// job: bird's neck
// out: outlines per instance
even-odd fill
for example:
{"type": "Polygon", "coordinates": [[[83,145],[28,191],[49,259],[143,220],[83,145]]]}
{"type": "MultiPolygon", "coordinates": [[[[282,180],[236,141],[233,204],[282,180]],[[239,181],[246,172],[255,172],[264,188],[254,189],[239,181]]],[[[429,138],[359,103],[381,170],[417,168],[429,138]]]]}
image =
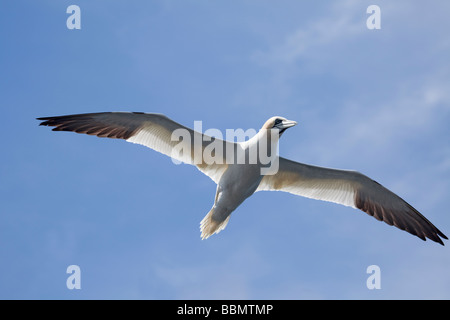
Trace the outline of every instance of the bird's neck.
{"type": "Polygon", "coordinates": [[[256,152],[258,152],[258,156],[274,158],[278,153],[279,134],[278,130],[265,129],[263,128],[254,136],[248,140],[240,144],[243,149],[256,152]]]}

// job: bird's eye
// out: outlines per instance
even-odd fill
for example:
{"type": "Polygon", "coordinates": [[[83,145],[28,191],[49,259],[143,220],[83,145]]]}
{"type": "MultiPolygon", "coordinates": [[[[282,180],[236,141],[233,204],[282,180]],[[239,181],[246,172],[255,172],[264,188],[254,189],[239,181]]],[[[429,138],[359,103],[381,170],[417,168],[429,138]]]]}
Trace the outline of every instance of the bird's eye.
{"type": "Polygon", "coordinates": [[[278,118],[276,120],[275,118],[274,126],[276,126],[282,122],[282,120],[278,118]]]}

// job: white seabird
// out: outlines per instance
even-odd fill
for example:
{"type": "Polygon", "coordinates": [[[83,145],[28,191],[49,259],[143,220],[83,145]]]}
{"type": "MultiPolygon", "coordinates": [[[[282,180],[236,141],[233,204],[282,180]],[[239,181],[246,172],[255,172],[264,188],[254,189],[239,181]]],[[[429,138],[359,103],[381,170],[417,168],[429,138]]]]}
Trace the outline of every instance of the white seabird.
{"type": "Polygon", "coordinates": [[[225,228],[233,211],[247,198],[255,192],[264,190],[283,191],[310,198],[333,202],[361,210],[378,219],[408,232],[424,240],[428,238],[443,245],[442,239],[449,239],[418,211],[398,196],[375,181],[356,171],[341,170],[319,167],[300,163],[280,157],[273,151],[278,145],[278,139],[286,129],[298,124],[282,117],[271,117],[255,136],[244,142],[236,143],[209,137],[179,124],[161,114],[133,112],[104,112],[39,118],[41,125],[54,127],[52,131],[70,131],[103,137],[116,138],[143,145],[183,162],[196,165],[198,169],[211,178],[217,185],[215,200],[212,208],[200,223],[201,237],[205,239],[225,228]],[[269,146],[271,162],[277,161],[278,171],[274,174],[262,174],[263,165],[259,160],[255,163],[239,162],[235,152],[230,160],[229,150],[242,151],[247,155],[252,146],[258,145],[263,142],[269,146]],[[211,148],[212,143],[223,148],[224,152],[213,156],[221,161],[207,162],[204,158],[204,151],[211,148]],[[182,129],[190,135],[189,139],[175,142],[171,135],[178,129],[182,129]],[[173,153],[175,147],[179,149],[180,145],[191,152],[173,153]],[[277,131],[275,138],[267,132],[277,131]],[[194,146],[195,141],[200,142],[200,148],[194,146]]]}

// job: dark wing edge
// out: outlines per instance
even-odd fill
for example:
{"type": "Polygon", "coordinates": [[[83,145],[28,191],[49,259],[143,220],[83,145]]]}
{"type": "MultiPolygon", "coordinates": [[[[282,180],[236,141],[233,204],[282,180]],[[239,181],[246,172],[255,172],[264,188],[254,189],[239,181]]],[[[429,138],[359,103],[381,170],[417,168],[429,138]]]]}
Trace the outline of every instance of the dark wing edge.
{"type": "Polygon", "coordinates": [[[382,202],[375,200],[367,190],[363,187],[356,190],[355,197],[355,206],[380,221],[383,221],[389,225],[394,226],[411,234],[416,236],[425,241],[428,238],[444,246],[444,244],[441,238],[448,240],[448,237],[436,227],[416,209],[404,200],[377,182],[365,176],[368,179],[387,195],[396,200],[399,205],[394,208],[387,206],[383,206],[382,202]]]}
{"type": "Polygon", "coordinates": [[[104,112],[100,113],[91,113],[70,115],[46,117],[41,117],[36,119],[42,121],[39,126],[47,126],[54,127],[51,131],[67,131],[90,135],[94,135],[100,137],[122,139],[127,140],[135,134],[141,125],[141,121],[129,121],[123,122],[123,119],[118,118],[116,122],[114,119],[105,119],[106,116],[117,115],[126,115],[130,117],[134,115],[143,114],[139,112],[104,112]]]}
{"type": "Polygon", "coordinates": [[[424,240],[428,238],[444,246],[442,239],[449,239],[417,210],[397,195],[369,177],[356,171],[342,170],[309,165],[297,162],[280,157],[279,171],[274,175],[264,177],[258,190],[265,190],[282,191],[314,199],[337,203],[358,209],[379,220],[403,230],[424,240]]]}

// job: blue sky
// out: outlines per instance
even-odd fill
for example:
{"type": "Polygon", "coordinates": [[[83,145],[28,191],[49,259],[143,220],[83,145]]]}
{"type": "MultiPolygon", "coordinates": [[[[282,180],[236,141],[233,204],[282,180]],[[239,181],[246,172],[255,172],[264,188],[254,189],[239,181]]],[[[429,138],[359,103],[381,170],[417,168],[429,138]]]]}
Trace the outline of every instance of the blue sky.
{"type": "Polygon", "coordinates": [[[2,111],[3,156],[0,165],[0,299],[450,299],[449,246],[421,240],[354,209],[277,192],[260,192],[245,201],[233,214],[226,229],[206,240],[200,240],[199,223],[212,206],[216,185],[193,166],[173,164],[169,158],[146,148],[121,141],[48,130],[39,126],[35,117],[103,111],[137,111],[162,113],[191,128],[196,120],[203,120],[203,129],[259,128],[269,116],[280,115],[300,122],[281,138],[280,154],[296,161],[329,167],[358,170],[386,186],[417,208],[443,232],[450,235],[450,215],[447,204],[450,187],[450,42],[448,14],[450,6],[447,0],[424,3],[405,1],[198,1],[2,1],[0,8],[0,104],[2,111]],[[381,30],[366,29],[366,7],[376,3],[381,9],[381,30]],[[66,268],[74,264],[81,268],[81,290],[66,289],[66,268]],[[73,3],[81,7],[81,30],[68,30],[66,8],[73,3]],[[368,290],[366,267],[376,264],[381,270],[381,290],[368,290]]]}

